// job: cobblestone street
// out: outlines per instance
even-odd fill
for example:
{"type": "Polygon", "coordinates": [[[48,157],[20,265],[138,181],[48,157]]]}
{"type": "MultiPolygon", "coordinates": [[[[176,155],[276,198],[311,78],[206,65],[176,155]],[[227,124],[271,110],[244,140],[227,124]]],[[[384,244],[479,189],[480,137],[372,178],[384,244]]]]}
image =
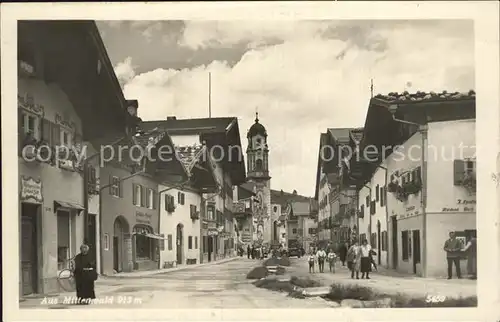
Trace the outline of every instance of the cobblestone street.
{"type": "MultiPolygon", "coordinates": [[[[222,309],[235,308],[319,308],[326,307],[324,303],[290,298],[284,294],[257,288],[251,284],[251,280],[246,280],[246,275],[250,269],[259,263],[258,261],[241,258],[233,261],[147,276],[115,278],[111,277],[100,279],[96,288],[96,294],[102,303],[92,305],[92,308],[142,308],[175,309],[198,308],[222,309]]],[[[21,302],[20,308],[48,308],[52,309],[77,308],[88,308],[88,306],[62,304],[65,297],[75,294],[58,295],[58,303],[54,304],[55,298],[48,300],[49,304],[42,304],[43,299],[31,299],[21,302]]]]}

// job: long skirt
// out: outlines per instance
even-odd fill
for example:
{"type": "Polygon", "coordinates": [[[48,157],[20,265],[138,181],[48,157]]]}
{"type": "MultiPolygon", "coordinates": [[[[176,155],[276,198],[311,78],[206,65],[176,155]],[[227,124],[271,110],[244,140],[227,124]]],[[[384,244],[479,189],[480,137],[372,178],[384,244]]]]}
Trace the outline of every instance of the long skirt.
{"type": "Polygon", "coordinates": [[[360,265],[361,267],[360,269],[362,273],[369,273],[371,269],[371,261],[369,257],[361,257],[361,261],[360,265]]]}
{"type": "Polygon", "coordinates": [[[76,289],[76,295],[79,301],[85,304],[91,302],[89,301],[96,298],[95,293],[95,289],[94,280],[89,273],[85,272],[84,273],[75,275],[76,289]]]}

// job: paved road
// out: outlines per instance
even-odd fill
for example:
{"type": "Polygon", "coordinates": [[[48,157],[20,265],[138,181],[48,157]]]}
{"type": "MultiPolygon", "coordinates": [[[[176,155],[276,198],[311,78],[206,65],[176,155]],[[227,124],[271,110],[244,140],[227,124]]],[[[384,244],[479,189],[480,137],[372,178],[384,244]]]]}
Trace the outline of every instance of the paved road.
{"type": "MultiPolygon", "coordinates": [[[[159,308],[164,309],[209,308],[213,309],[222,308],[322,308],[327,307],[324,303],[316,301],[294,299],[285,296],[285,294],[257,288],[246,278],[247,272],[259,262],[244,258],[229,262],[205,266],[144,277],[111,278],[101,279],[96,292],[103,303],[90,305],[94,308],[159,308]]],[[[59,304],[44,305],[49,308],[89,308],[89,306],[71,306],[63,304],[63,297],[59,297],[59,304]]],[[[39,300],[26,303],[20,307],[42,307],[39,300]]]]}

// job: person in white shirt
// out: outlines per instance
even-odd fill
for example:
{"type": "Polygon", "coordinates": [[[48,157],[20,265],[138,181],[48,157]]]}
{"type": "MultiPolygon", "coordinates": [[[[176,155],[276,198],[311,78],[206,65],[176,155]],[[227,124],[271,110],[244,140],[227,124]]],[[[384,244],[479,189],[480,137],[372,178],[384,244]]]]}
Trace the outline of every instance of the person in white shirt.
{"type": "Polygon", "coordinates": [[[318,262],[319,269],[320,273],[323,273],[324,271],[324,266],[327,255],[325,251],[321,248],[320,248],[316,254],[316,255],[318,262]]]}
{"type": "Polygon", "coordinates": [[[370,279],[369,274],[369,273],[371,269],[371,246],[369,245],[367,240],[365,238],[362,243],[360,250],[361,255],[360,268],[362,275],[361,279],[367,278],[365,279],[370,279]]]}
{"type": "Polygon", "coordinates": [[[313,252],[311,250],[311,252],[307,259],[308,260],[309,268],[309,273],[314,273],[315,269],[314,265],[315,263],[315,256],[313,252]]]}
{"type": "Polygon", "coordinates": [[[335,273],[335,264],[337,256],[333,250],[331,249],[330,249],[328,254],[328,258],[329,264],[330,272],[335,273]]]}

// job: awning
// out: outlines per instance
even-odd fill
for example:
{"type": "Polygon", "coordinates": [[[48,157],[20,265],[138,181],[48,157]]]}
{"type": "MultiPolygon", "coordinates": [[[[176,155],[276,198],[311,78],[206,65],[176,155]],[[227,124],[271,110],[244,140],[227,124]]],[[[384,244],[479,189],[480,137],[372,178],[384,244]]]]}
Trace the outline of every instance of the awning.
{"type": "Polygon", "coordinates": [[[81,211],[84,210],[84,207],[79,204],[71,202],[68,202],[55,200],[54,203],[54,213],[57,212],[58,209],[63,208],[70,210],[78,210],[78,213],[79,215],[81,211]]]}
{"type": "Polygon", "coordinates": [[[139,235],[154,239],[162,240],[166,240],[166,238],[162,236],[154,234],[148,233],[145,234],[134,232],[133,235],[139,235]]]}

